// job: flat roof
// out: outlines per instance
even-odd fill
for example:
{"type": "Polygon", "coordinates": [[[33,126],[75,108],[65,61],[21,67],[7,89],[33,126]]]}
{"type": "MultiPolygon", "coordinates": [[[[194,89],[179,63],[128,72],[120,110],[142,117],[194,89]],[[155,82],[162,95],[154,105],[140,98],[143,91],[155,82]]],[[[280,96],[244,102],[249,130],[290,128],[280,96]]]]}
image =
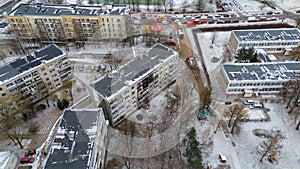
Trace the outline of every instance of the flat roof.
{"type": "Polygon", "coordinates": [[[156,44],[147,51],[141,55],[136,57],[134,60],[122,66],[117,70],[105,75],[104,78],[100,79],[93,84],[92,85],[93,89],[94,88],[104,96],[108,97],[112,95],[114,93],[118,91],[124,86],[129,86],[124,83],[133,81],[155,67],[157,65],[163,60],[177,53],[173,50],[161,44],[156,44]]]}
{"type": "Polygon", "coordinates": [[[12,152],[8,151],[4,151],[0,152],[0,169],[5,169],[7,164],[9,160],[11,155],[12,155],[12,152]]]}
{"type": "Polygon", "coordinates": [[[48,46],[35,52],[30,55],[19,58],[8,63],[6,63],[0,66],[0,83],[24,72],[42,64],[44,62],[42,61],[47,61],[59,56],[63,54],[63,51],[57,46],[52,44],[48,46]]]}
{"type": "Polygon", "coordinates": [[[125,15],[127,9],[126,5],[114,5],[114,3],[108,3],[110,4],[105,3],[98,6],[85,6],[74,4],[52,4],[37,3],[33,4],[21,4],[8,14],[10,16],[16,16],[31,15],[58,16],[63,16],[67,15],[78,16],[91,16],[110,15],[125,15]],[[102,10],[103,5],[112,5],[113,9],[102,10]]]}
{"type": "Polygon", "coordinates": [[[239,41],[279,41],[292,40],[299,41],[300,43],[300,33],[299,29],[295,28],[279,28],[277,29],[258,29],[238,30],[233,30],[232,32],[236,37],[238,40],[239,41]]]}
{"type": "Polygon", "coordinates": [[[292,78],[296,73],[299,74],[300,72],[300,62],[269,62],[265,63],[227,63],[222,65],[225,72],[230,81],[234,81],[253,80],[257,81],[261,80],[262,81],[285,80],[293,79],[292,78]]]}
{"type": "Polygon", "coordinates": [[[58,129],[51,147],[45,168],[48,169],[64,169],[68,168],[79,169],[84,169],[88,166],[91,153],[93,146],[97,146],[94,143],[94,137],[96,136],[97,128],[97,122],[99,118],[100,113],[102,113],[102,108],[97,110],[65,110],[58,129]]]}

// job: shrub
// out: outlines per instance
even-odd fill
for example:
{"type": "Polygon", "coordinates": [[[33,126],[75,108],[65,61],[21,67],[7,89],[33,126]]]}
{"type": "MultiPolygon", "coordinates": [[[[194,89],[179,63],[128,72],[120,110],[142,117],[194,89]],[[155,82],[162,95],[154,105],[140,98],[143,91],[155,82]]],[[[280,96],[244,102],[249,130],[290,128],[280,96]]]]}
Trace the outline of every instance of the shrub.
{"type": "Polygon", "coordinates": [[[31,122],[28,127],[28,131],[31,133],[36,133],[37,132],[39,128],[39,124],[34,122],[31,122]]]}

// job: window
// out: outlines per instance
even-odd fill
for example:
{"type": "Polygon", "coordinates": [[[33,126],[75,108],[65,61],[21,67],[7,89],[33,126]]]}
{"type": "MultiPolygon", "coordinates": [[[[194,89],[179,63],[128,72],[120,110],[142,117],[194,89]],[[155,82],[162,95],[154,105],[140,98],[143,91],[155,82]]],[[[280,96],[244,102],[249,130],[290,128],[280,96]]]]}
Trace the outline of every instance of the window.
{"type": "MultiPolygon", "coordinates": [[[[14,85],[12,84],[14,83],[9,83],[5,86],[8,88],[14,85]]],[[[2,89],[1,87],[1,89],[0,92],[2,89]]]]}
{"type": "Polygon", "coordinates": [[[3,93],[2,95],[3,97],[6,96],[6,93],[3,93]]]}

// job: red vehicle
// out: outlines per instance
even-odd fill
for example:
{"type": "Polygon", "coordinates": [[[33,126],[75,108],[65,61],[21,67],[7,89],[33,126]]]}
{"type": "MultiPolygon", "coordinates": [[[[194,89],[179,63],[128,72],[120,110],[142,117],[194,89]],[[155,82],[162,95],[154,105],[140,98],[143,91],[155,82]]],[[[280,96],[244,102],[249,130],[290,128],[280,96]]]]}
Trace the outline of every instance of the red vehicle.
{"type": "Polygon", "coordinates": [[[176,42],[172,40],[167,40],[166,42],[165,40],[165,45],[174,46],[176,46],[176,42]]]}
{"type": "Polygon", "coordinates": [[[29,150],[28,152],[25,152],[25,157],[31,156],[36,154],[36,150],[35,149],[31,149],[33,150],[29,150]]]}
{"type": "Polygon", "coordinates": [[[20,163],[33,163],[35,160],[35,158],[30,156],[29,157],[25,157],[20,159],[20,163]]]}
{"type": "Polygon", "coordinates": [[[196,24],[200,23],[200,20],[198,19],[196,19],[192,21],[196,24]]]}
{"type": "Polygon", "coordinates": [[[200,20],[200,23],[202,24],[206,24],[209,23],[205,20],[200,20]]]}
{"type": "Polygon", "coordinates": [[[196,26],[196,23],[192,22],[187,22],[187,26],[191,27],[196,26]]]}

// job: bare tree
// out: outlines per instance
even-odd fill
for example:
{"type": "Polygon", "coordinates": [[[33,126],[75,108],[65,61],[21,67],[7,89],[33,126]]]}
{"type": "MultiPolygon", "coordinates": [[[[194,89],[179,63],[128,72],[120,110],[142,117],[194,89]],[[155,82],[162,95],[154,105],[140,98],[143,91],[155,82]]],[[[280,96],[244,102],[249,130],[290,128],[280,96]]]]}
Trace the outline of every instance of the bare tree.
{"type": "Polygon", "coordinates": [[[182,12],[185,13],[186,11],[186,9],[188,5],[188,0],[181,0],[181,4],[182,12]]]}
{"type": "MultiPolygon", "coordinates": [[[[292,79],[285,83],[284,84],[279,94],[284,97],[284,101],[286,101],[286,99],[288,99],[287,104],[285,108],[288,109],[293,101],[294,103],[298,102],[300,95],[300,76],[295,74],[292,79]]],[[[297,105],[293,104],[293,107],[297,105]]]]}
{"type": "Polygon", "coordinates": [[[213,33],[212,31],[211,38],[211,43],[210,48],[213,48],[213,45],[217,36],[217,32],[215,30],[213,33]]]}
{"type": "Polygon", "coordinates": [[[248,115],[244,110],[240,111],[237,111],[233,120],[233,122],[231,130],[231,134],[235,133],[233,132],[236,131],[238,133],[240,130],[239,124],[243,121],[249,117],[249,113],[248,115]]]}
{"type": "Polygon", "coordinates": [[[286,138],[282,133],[281,130],[277,130],[271,129],[269,133],[270,134],[265,135],[266,139],[259,145],[260,149],[260,153],[262,154],[260,161],[261,163],[266,155],[271,153],[280,151],[282,149],[283,145],[281,145],[281,141],[286,138]]]}
{"type": "Polygon", "coordinates": [[[23,146],[22,141],[24,137],[25,128],[21,127],[21,124],[23,124],[23,121],[21,117],[17,115],[17,114],[16,110],[14,110],[12,104],[8,103],[2,98],[0,104],[0,130],[1,134],[5,134],[8,138],[14,142],[14,143],[19,145],[22,150],[23,146]]]}
{"type": "Polygon", "coordinates": [[[196,7],[197,5],[197,10],[200,11],[204,11],[205,7],[206,7],[205,2],[204,0],[197,0],[197,4],[196,7]]]}
{"type": "Polygon", "coordinates": [[[239,104],[235,104],[231,106],[224,112],[223,116],[226,118],[228,118],[228,127],[231,128],[231,133],[233,134],[235,128],[239,126],[237,125],[244,120],[244,119],[248,117],[248,115],[244,110],[244,106],[239,104]]]}
{"type": "Polygon", "coordinates": [[[23,41],[20,37],[20,35],[18,35],[17,31],[15,31],[13,30],[11,34],[9,36],[8,45],[13,52],[17,54],[25,54],[27,53],[27,49],[26,51],[23,41]]]}
{"type": "Polygon", "coordinates": [[[167,8],[169,4],[169,0],[162,0],[161,3],[164,8],[164,12],[167,13],[167,8]]]}
{"type": "Polygon", "coordinates": [[[4,63],[5,63],[6,53],[2,50],[0,53],[0,60],[4,63]]]}
{"type": "Polygon", "coordinates": [[[147,10],[148,12],[150,9],[150,7],[149,9],[151,1],[152,0],[146,0],[147,10]]]}
{"type": "Polygon", "coordinates": [[[202,110],[206,108],[210,105],[211,101],[211,91],[210,87],[205,87],[203,91],[202,91],[200,95],[200,99],[202,102],[202,110]]]}
{"type": "Polygon", "coordinates": [[[293,48],[293,50],[290,55],[292,60],[296,61],[300,61],[300,45],[298,45],[298,46],[293,48]]]}
{"type": "Polygon", "coordinates": [[[168,2],[169,6],[169,11],[173,11],[174,9],[173,10],[174,2],[173,0],[169,0],[169,4],[168,2]]]}
{"type": "Polygon", "coordinates": [[[121,148],[125,151],[123,151],[123,156],[121,158],[122,163],[127,169],[131,169],[133,166],[133,162],[132,164],[133,159],[130,156],[132,152],[133,140],[136,130],[135,123],[131,122],[132,121],[125,120],[123,123],[124,125],[122,129],[124,134],[126,135],[125,141],[127,146],[121,148]]]}

